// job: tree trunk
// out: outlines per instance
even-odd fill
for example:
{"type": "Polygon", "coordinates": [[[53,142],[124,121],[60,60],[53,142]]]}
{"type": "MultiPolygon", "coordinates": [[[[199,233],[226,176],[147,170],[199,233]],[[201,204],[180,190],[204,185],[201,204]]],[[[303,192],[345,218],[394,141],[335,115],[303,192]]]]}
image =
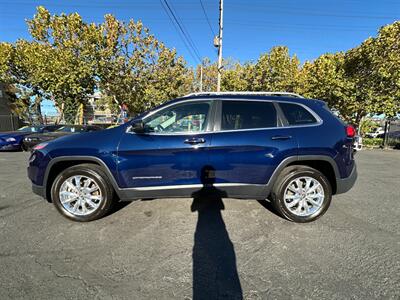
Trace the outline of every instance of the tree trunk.
{"type": "Polygon", "coordinates": [[[390,126],[390,121],[388,120],[386,120],[385,123],[384,135],[383,142],[383,149],[387,149],[388,147],[388,142],[390,126]]]}
{"type": "Polygon", "coordinates": [[[40,96],[36,96],[34,102],[34,107],[35,113],[37,116],[38,120],[40,124],[43,124],[43,118],[42,114],[41,107],[42,98],[40,96]]]}
{"type": "Polygon", "coordinates": [[[353,125],[355,126],[356,130],[358,130],[359,129],[362,118],[366,115],[364,111],[360,110],[361,111],[357,111],[355,121],[353,125]]]}

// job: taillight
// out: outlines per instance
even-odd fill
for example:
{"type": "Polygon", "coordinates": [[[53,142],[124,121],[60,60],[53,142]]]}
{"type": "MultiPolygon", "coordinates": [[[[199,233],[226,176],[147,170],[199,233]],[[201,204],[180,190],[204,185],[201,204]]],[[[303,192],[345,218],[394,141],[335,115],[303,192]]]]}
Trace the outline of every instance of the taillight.
{"type": "Polygon", "coordinates": [[[350,125],[347,125],[346,128],[346,133],[347,137],[352,138],[354,138],[356,134],[356,131],[354,127],[350,125]]]}

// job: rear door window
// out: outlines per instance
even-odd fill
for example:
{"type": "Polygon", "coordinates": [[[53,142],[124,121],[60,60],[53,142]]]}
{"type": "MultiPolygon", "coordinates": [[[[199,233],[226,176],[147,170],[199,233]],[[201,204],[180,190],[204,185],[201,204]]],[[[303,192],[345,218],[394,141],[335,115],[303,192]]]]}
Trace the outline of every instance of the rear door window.
{"type": "Polygon", "coordinates": [[[277,127],[277,114],[273,103],[260,101],[230,101],[224,100],[222,103],[221,130],[233,130],[262,128],[277,127]]]}
{"type": "Polygon", "coordinates": [[[317,119],[306,109],[300,105],[291,103],[281,103],[283,102],[279,103],[279,104],[287,120],[289,125],[303,125],[317,123],[317,119]]]}

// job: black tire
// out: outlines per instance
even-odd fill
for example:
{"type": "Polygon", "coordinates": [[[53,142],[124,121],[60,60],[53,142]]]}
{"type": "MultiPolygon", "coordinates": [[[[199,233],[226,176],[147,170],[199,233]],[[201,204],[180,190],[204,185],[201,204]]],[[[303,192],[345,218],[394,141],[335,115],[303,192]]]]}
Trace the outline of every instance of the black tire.
{"type": "Polygon", "coordinates": [[[111,211],[114,203],[114,191],[112,187],[108,182],[108,178],[100,166],[93,164],[80,164],[68,168],[62,171],[56,178],[53,183],[51,190],[51,198],[56,208],[62,215],[71,220],[81,222],[86,222],[96,220],[104,216],[111,211]],[[60,200],[59,193],[61,187],[65,180],[75,175],[83,175],[93,180],[99,187],[103,196],[103,199],[98,208],[91,213],[83,216],[76,215],[65,209],[60,200]]]}
{"type": "Polygon", "coordinates": [[[289,220],[294,222],[301,223],[311,222],[319,218],[326,212],[330,205],[332,197],[332,190],[331,185],[325,175],[313,168],[306,166],[296,165],[285,168],[280,175],[274,185],[271,195],[272,203],[274,207],[280,215],[289,220]],[[299,216],[290,211],[286,206],[284,202],[284,194],[290,182],[294,179],[305,176],[310,177],[318,181],[321,185],[324,191],[324,199],[320,208],[312,214],[308,216],[299,216]]]}

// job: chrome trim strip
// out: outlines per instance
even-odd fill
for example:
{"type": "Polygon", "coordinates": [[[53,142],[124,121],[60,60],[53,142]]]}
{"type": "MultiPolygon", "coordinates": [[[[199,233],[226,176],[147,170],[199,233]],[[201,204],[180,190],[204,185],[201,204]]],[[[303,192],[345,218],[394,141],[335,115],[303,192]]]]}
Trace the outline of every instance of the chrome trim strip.
{"type": "MultiPolygon", "coordinates": [[[[139,187],[127,188],[123,188],[120,190],[127,191],[142,191],[163,190],[183,189],[200,188],[204,187],[204,184],[189,184],[187,185],[180,185],[158,186],[139,187]]],[[[261,184],[256,184],[236,183],[216,183],[211,185],[211,186],[218,187],[232,187],[249,186],[262,187],[265,185],[261,184]]]]}
{"type": "MultiPolygon", "coordinates": [[[[145,135],[160,135],[164,136],[171,135],[197,135],[214,133],[235,132],[258,131],[263,130],[280,129],[299,128],[310,127],[314,127],[319,126],[323,124],[323,120],[319,117],[320,116],[304,104],[295,102],[281,101],[273,99],[245,99],[247,98],[240,99],[224,98],[222,99],[217,99],[220,101],[246,101],[261,102],[284,103],[289,103],[301,106],[309,112],[316,118],[317,122],[312,124],[298,125],[276,127],[254,128],[247,129],[227,130],[212,131],[192,132],[185,132],[163,133],[155,133],[153,132],[145,133],[145,135]]],[[[168,105],[151,112],[147,115],[142,118],[143,120],[157,112],[162,109],[167,108],[173,105],[183,103],[183,102],[210,101],[217,100],[212,98],[206,98],[202,99],[185,99],[178,102],[172,103],[168,105]]],[[[128,126],[125,133],[136,134],[130,130],[132,126],[128,126]]]]}
{"type": "Polygon", "coordinates": [[[150,179],[162,179],[162,176],[140,176],[136,177],[132,177],[133,180],[150,179]]]}

